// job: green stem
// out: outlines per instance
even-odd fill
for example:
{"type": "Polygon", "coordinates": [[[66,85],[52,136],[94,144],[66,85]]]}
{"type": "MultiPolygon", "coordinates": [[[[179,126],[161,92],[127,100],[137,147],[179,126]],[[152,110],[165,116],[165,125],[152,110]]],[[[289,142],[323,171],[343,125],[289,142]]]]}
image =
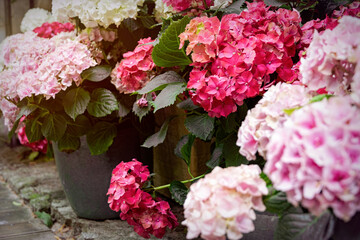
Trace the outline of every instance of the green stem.
{"type": "MultiPolygon", "coordinates": [[[[202,175],[195,177],[194,177],[191,179],[181,181],[181,183],[185,184],[186,183],[192,182],[205,176],[205,174],[202,174],[202,175]]],[[[166,185],[159,186],[157,187],[153,187],[154,192],[155,191],[167,188],[171,187],[170,186],[170,184],[166,184],[166,185]]]]}
{"type": "Polygon", "coordinates": [[[188,168],[188,172],[192,179],[193,177],[194,179],[194,177],[191,172],[190,167],[189,165],[188,168]]]}

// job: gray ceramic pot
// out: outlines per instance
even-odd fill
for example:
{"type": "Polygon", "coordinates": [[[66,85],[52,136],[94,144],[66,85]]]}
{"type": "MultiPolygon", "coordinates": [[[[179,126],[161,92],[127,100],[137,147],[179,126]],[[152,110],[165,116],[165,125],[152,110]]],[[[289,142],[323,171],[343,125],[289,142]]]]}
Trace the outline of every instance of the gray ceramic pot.
{"type": "Polygon", "coordinates": [[[71,206],[78,217],[95,220],[101,220],[118,218],[120,214],[111,210],[108,205],[106,195],[110,182],[112,171],[121,161],[130,161],[135,158],[147,165],[151,164],[151,156],[144,156],[143,152],[140,148],[141,140],[136,130],[130,124],[119,126],[117,135],[112,145],[106,153],[101,155],[92,156],[86,142],[86,136],[81,137],[81,147],[77,151],[70,153],[60,152],[55,144],[53,144],[55,159],[60,179],[62,183],[66,196],[69,201],[71,206]]]}

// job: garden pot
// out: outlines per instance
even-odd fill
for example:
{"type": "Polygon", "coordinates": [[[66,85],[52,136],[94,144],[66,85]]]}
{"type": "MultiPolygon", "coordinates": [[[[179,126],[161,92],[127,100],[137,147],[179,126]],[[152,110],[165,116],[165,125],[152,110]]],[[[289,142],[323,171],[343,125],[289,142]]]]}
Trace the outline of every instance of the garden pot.
{"type": "Polygon", "coordinates": [[[84,136],[80,138],[81,142],[81,148],[72,153],[60,152],[57,147],[57,144],[53,144],[55,160],[59,175],[62,184],[67,198],[71,206],[78,217],[95,220],[101,220],[119,218],[119,213],[112,211],[109,207],[106,194],[109,186],[113,169],[122,161],[127,162],[135,158],[147,165],[151,164],[152,158],[151,153],[147,155],[140,148],[141,140],[136,129],[129,122],[121,124],[118,128],[118,133],[109,149],[106,153],[99,155],[91,155],[84,136]]]}

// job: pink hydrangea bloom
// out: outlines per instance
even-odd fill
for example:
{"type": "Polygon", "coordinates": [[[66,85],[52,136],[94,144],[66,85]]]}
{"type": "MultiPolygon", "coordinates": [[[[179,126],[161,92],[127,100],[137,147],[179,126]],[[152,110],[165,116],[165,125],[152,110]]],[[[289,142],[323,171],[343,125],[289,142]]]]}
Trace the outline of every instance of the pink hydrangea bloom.
{"type": "Polygon", "coordinates": [[[356,53],[360,43],[360,19],[348,16],[345,16],[339,20],[339,24],[332,30],[328,29],[321,34],[315,33],[312,41],[306,52],[306,57],[301,59],[300,72],[300,80],[312,90],[317,90],[326,87],[326,91],[336,94],[343,95],[351,92],[351,85],[354,80],[353,76],[354,76],[356,68],[360,60],[356,53]]]}
{"type": "Polygon", "coordinates": [[[9,131],[11,130],[16,120],[16,118],[19,112],[19,110],[16,105],[7,100],[3,98],[4,99],[0,99],[0,108],[3,115],[4,121],[4,125],[7,126],[9,131]]]}
{"type": "Polygon", "coordinates": [[[117,63],[116,67],[113,70],[111,76],[111,81],[119,91],[121,93],[131,93],[142,88],[150,79],[150,72],[155,66],[151,56],[153,48],[153,44],[149,44],[154,41],[149,38],[139,40],[138,45],[135,49],[124,54],[121,62],[117,63]]]}
{"type": "Polygon", "coordinates": [[[225,239],[225,234],[230,239],[238,239],[242,238],[243,234],[254,230],[253,222],[256,218],[254,210],[259,211],[264,211],[265,207],[262,201],[262,196],[268,193],[265,182],[260,177],[261,169],[256,165],[242,165],[238,167],[231,167],[225,168],[215,167],[212,172],[208,174],[202,179],[191,185],[190,190],[184,204],[184,211],[185,221],[181,222],[188,228],[187,239],[197,238],[199,234],[204,239],[225,239]]]}
{"type": "Polygon", "coordinates": [[[121,162],[113,171],[109,189],[107,195],[109,195],[108,202],[111,209],[115,211],[121,211],[120,216],[122,220],[126,220],[130,225],[134,226],[134,231],[144,238],[149,238],[152,233],[155,237],[162,238],[165,233],[167,226],[171,229],[176,227],[178,224],[176,218],[172,212],[168,203],[162,200],[158,201],[153,200],[150,194],[140,189],[148,179],[150,174],[147,166],[143,166],[141,162],[138,162],[135,158],[130,162],[121,162]]]}
{"type": "Polygon", "coordinates": [[[26,135],[25,130],[25,126],[19,129],[17,135],[19,140],[21,144],[32,149],[33,151],[45,153],[47,152],[47,145],[48,143],[46,139],[44,139],[30,143],[26,135]]]}
{"type": "Polygon", "coordinates": [[[340,18],[343,16],[347,16],[360,17],[360,3],[359,1],[355,1],[346,6],[340,6],[340,10],[334,10],[333,14],[332,16],[336,18],[340,18]]]}
{"type": "MultiPolygon", "coordinates": [[[[176,12],[181,12],[186,10],[190,8],[206,10],[203,0],[163,0],[163,1],[167,6],[171,6],[176,12]]],[[[210,6],[214,5],[214,0],[206,0],[207,7],[209,8],[210,6]]]]}
{"type": "Polygon", "coordinates": [[[273,132],[275,130],[280,127],[287,118],[284,109],[292,109],[307,104],[312,96],[304,86],[298,85],[294,85],[283,83],[279,83],[271,87],[270,87],[263,97],[253,109],[249,110],[244,121],[242,123],[238,133],[238,139],[236,143],[240,148],[239,152],[249,160],[256,160],[256,151],[262,156],[265,157],[266,153],[266,147],[273,132]]]}
{"type": "Polygon", "coordinates": [[[36,27],[33,31],[38,34],[36,35],[43,38],[50,38],[56,35],[61,32],[69,32],[74,31],[75,28],[73,24],[69,22],[65,23],[55,22],[49,23],[45,22],[47,23],[43,23],[40,27],[36,27]]]}
{"type": "Polygon", "coordinates": [[[190,41],[185,52],[192,55],[194,69],[193,68],[188,85],[193,102],[203,107],[211,117],[225,117],[236,111],[238,105],[242,105],[244,99],[256,96],[264,92],[273,84],[279,81],[286,82],[292,82],[297,79],[297,71],[291,58],[295,56],[296,44],[300,39],[301,35],[300,23],[301,21],[300,14],[296,11],[281,9],[272,12],[263,2],[246,3],[249,7],[240,14],[229,14],[222,17],[220,24],[218,18],[199,17],[191,20],[184,32],[180,34],[180,48],[184,45],[185,41],[190,41]],[[270,76],[275,73],[277,77],[274,83],[270,76]],[[214,97],[214,90],[219,93],[214,97]]]}
{"type": "Polygon", "coordinates": [[[349,96],[335,97],[308,105],[294,112],[281,128],[275,130],[267,146],[267,160],[264,171],[272,181],[275,189],[286,192],[288,200],[295,206],[299,203],[315,215],[320,215],[326,208],[331,208],[336,216],[347,222],[360,208],[360,109],[352,104],[349,96]]]}
{"type": "Polygon", "coordinates": [[[1,49],[0,57],[4,59],[4,69],[0,74],[0,98],[5,97],[9,98],[15,101],[34,95],[43,95],[48,98],[53,97],[61,90],[64,90],[74,82],[78,85],[82,82],[80,75],[83,70],[96,65],[96,62],[92,59],[91,54],[85,45],[80,43],[78,39],[74,37],[74,32],[62,32],[51,38],[40,38],[33,32],[25,32],[27,33],[13,35],[7,38],[1,49]]]}

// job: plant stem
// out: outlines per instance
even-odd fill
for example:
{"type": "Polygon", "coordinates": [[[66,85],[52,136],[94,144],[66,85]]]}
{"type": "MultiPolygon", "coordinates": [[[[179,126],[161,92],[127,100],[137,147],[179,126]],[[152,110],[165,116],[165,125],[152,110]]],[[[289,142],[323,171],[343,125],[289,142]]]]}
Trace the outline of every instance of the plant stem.
{"type": "MultiPolygon", "coordinates": [[[[181,183],[185,184],[186,183],[192,182],[205,176],[205,174],[202,174],[202,175],[195,177],[194,177],[191,179],[181,181],[181,183]]],[[[157,187],[153,187],[154,192],[155,191],[167,188],[171,187],[170,186],[170,184],[166,184],[166,185],[159,186],[157,187]]]]}

